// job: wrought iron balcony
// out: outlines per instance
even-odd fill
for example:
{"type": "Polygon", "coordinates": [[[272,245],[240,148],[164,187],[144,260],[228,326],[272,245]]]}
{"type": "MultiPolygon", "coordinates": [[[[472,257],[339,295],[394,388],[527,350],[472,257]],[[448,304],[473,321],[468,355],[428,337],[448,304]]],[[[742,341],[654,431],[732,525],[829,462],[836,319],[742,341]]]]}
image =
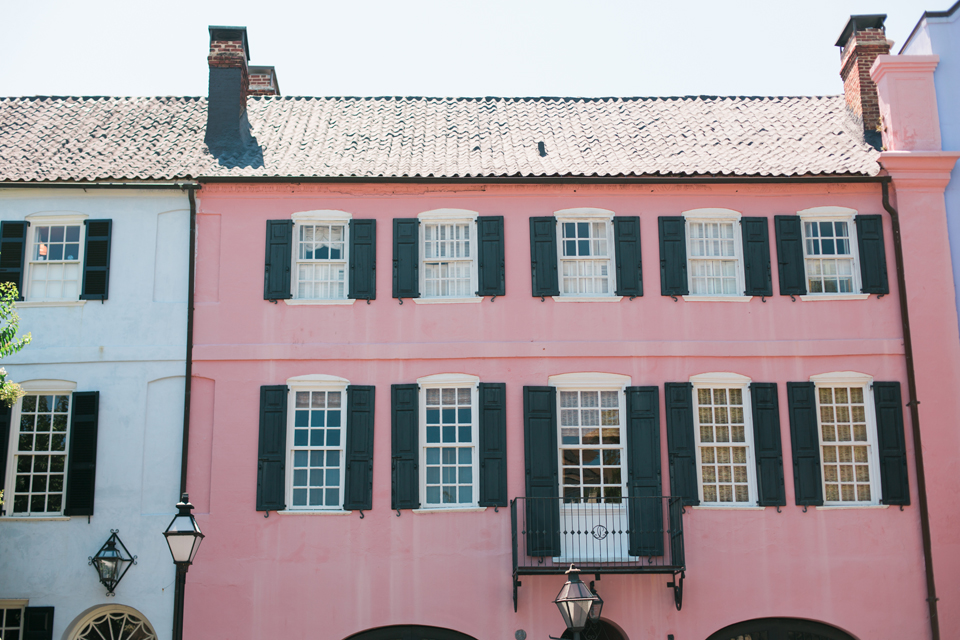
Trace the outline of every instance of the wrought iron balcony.
{"type": "Polygon", "coordinates": [[[667,586],[673,588],[678,610],[682,601],[682,584],[685,568],[682,520],[683,508],[681,497],[653,497],[596,498],[518,497],[511,501],[514,597],[515,611],[521,575],[562,574],[574,563],[585,574],[639,573],[672,574],[674,579],[667,586]]]}

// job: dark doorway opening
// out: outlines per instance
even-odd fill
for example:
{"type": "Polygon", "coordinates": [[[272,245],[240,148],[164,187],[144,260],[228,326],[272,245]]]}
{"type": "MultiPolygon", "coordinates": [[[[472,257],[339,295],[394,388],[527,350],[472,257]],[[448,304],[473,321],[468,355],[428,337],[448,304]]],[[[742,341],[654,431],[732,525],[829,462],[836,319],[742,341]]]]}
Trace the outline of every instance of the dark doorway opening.
{"type": "Polygon", "coordinates": [[[403,625],[397,626],[383,627],[362,632],[350,636],[344,640],[476,640],[475,638],[459,632],[441,628],[415,625],[403,625]]]}
{"type": "Polygon", "coordinates": [[[747,621],[729,626],[711,635],[707,640],[856,640],[852,636],[834,627],[824,624],[805,620],[785,618],[769,618],[747,621]]]}
{"type": "MultiPolygon", "coordinates": [[[[601,620],[597,622],[588,622],[587,626],[581,633],[581,640],[626,640],[622,634],[614,627],[609,623],[601,620]]],[[[565,640],[572,640],[574,637],[573,632],[567,630],[562,634],[561,638],[565,640]]]]}

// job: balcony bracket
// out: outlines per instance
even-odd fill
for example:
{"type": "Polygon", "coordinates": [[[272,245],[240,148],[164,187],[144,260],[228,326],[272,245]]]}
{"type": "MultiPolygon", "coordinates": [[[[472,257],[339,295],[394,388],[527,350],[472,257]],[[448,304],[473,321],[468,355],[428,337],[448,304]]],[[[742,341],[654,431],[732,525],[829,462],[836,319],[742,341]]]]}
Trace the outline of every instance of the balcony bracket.
{"type": "Polygon", "coordinates": [[[515,613],[517,612],[518,602],[518,587],[522,586],[522,582],[518,578],[518,574],[515,572],[513,575],[513,597],[514,609],[515,613]]]}
{"type": "Polygon", "coordinates": [[[681,571],[674,574],[674,580],[667,583],[667,587],[672,588],[674,592],[675,604],[678,611],[680,611],[682,607],[683,591],[683,583],[685,576],[685,571],[681,571]]]}

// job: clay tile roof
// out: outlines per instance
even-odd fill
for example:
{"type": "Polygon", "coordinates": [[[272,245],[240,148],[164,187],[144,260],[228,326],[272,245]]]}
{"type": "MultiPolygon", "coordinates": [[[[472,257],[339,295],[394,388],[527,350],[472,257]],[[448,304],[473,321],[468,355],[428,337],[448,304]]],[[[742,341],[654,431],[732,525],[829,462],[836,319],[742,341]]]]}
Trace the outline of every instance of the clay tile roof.
{"type": "Polygon", "coordinates": [[[247,109],[255,144],[237,155],[213,155],[203,142],[207,103],[206,98],[165,97],[149,98],[77,97],[0,98],[0,181],[151,180],[229,176],[268,177],[340,177],[371,178],[609,176],[690,176],[703,174],[767,176],[832,175],[877,175],[879,153],[864,142],[861,123],[846,108],[843,97],[726,97],[696,96],[673,98],[351,98],[249,97],[247,109]]]}

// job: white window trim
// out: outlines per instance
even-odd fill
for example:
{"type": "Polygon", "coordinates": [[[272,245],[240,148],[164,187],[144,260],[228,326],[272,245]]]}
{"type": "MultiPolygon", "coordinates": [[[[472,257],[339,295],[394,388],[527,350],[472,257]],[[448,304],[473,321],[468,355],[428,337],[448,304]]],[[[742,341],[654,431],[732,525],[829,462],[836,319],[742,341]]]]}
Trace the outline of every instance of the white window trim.
{"type": "MultiPolygon", "coordinates": [[[[751,378],[731,372],[711,372],[691,376],[689,380],[693,386],[691,399],[693,410],[695,443],[696,449],[698,493],[702,506],[717,509],[764,509],[756,505],[759,497],[756,474],[755,441],[752,419],[752,395],[750,391],[751,378]],[[702,388],[735,388],[741,390],[743,401],[745,441],[747,452],[746,466],[747,470],[748,502],[707,502],[703,498],[702,468],[698,396],[697,391],[702,388]]],[[[731,447],[737,444],[730,442],[731,447]]]]}
{"type": "Polygon", "coordinates": [[[563,254],[563,238],[561,224],[567,223],[604,221],[607,239],[608,253],[608,288],[610,293],[606,295],[591,294],[587,295],[567,294],[562,293],[558,296],[550,296],[556,302],[619,302],[623,297],[615,294],[617,288],[615,255],[616,250],[614,233],[612,221],[615,215],[614,211],[598,208],[585,207],[583,208],[572,208],[555,211],[553,215],[556,219],[555,234],[557,248],[558,272],[558,285],[562,290],[562,264],[564,260],[576,260],[576,258],[565,258],[563,254]]]}
{"type": "Polygon", "coordinates": [[[332,509],[328,510],[310,509],[294,509],[293,508],[277,511],[274,513],[281,515],[295,515],[318,516],[345,515],[353,514],[353,512],[349,510],[341,510],[332,509]]]}
{"type": "Polygon", "coordinates": [[[350,240],[350,223],[353,214],[339,210],[313,210],[293,213],[291,217],[294,223],[292,242],[291,261],[291,299],[284,299],[285,304],[293,306],[344,306],[353,305],[357,300],[349,298],[349,288],[350,270],[349,266],[350,240]],[[296,297],[298,284],[299,229],[302,224],[312,224],[314,223],[336,224],[341,222],[344,227],[344,261],[345,265],[344,282],[344,298],[309,299],[296,297]]]}
{"type": "Polygon", "coordinates": [[[83,267],[85,259],[87,229],[85,223],[89,216],[80,212],[73,213],[57,212],[53,213],[40,212],[27,215],[24,218],[28,223],[24,249],[24,268],[22,272],[21,294],[24,300],[15,304],[17,308],[83,306],[86,301],[78,298],[82,294],[83,278],[83,267]],[[31,290],[33,262],[31,258],[35,239],[36,228],[40,226],[55,226],[58,225],[80,225],[80,232],[78,254],[79,274],[77,282],[77,299],[41,300],[34,299],[31,290]]]}
{"type": "Polygon", "coordinates": [[[687,258],[688,290],[693,290],[693,276],[692,261],[700,258],[692,258],[689,251],[690,231],[690,224],[700,221],[709,222],[734,222],[734,245],[736,264],[736,288],[739,294],[723,295],[706,295],[688,294],[681,297],[686,301],[695,301],[748,302],[754,297],[743,295],[745,291],[745,271],[742,241],[741,213],[734,210],[722,208],[700,208],[682,212],[684,219],[684,239],[687,258]]]}
{"type": "MultiPolygon", "coordinates": [[[[20,623],[18,631],[18,637],[23,638],[24,616],[24,610],[29,604],[29,599],[0,599],[0,609],[7,610],[20,610],[20,623]]],[[[6,630],[12,630],[12,627],[7,626],[6,630]]],[[[4,629],[0,628],[0,631],[5,631],[4,629]]]]}
{"type": "MultiPolygon", "coordinates": [[[[811,221],[825,222],[830,221],[843,221],[848,223],[849,235],[853,268],[853,289],[858,292],[862,290],[862,286],[859,259],[859,245],[858,230],[855,223],[855,217],[859,212],[855,209],[838,206],[820,206],[797,211],[801,224],[801,236],[805,282],[804,287],[809,289],[809,275],[807,271],[806,237],[805,233],[804,222],[811,221]]],[[[871,294],[857,293],[808,293],[797,297],[804,301],[825,300],[863,300],[869,298],[871,294]]]]}
{"type": "Polygon", "coordinates": [[[615,211],[598,208],[585,207],[581,208],[571,208],[554,211],[554,216],[558,219],[564,219],[569,221],[577,219],[593,221],[602,220],[612,221],[615,215],[615,211]]]}
{"type": "Polygon", "coordinates": [[[564,303],[599,302],[620,302],[624,296],[610,295],[612,296],[578,296],[571,294],[566,295],[556,296],[550,296],[555,302],[564,303]]]}
{"type": "Polygon", "coordinates": [[[448,513],[477,513],[486,511],[488,507],[458,507],[438,508],[434,508],[418,508],[411,511],[415,514],[425,514],[448,513]]]}
{"type": "Polygon", "coordinates": [[[578,372],[552,375],[548,379],[548,386],[566,390],[624,390],[631,385],[631,377],[626,375],[596,372],[578,372]]]}
{"type": "MultiPolygon", "coordinates": [[[[486,509],[479,506],[479,386],[480,380],[479,376],[462,373],[430,374],[417,379],[419,420],[418,430],[419,446],[418,458],[419,468],[418,477],[421,508],[413,510],[418,513],[470,511],[478,511],[486,509]],[[426,449],[428,445],[426,437],[426,388],[471,387],[471,430],[473,446],[472,463],[472,490],[473,502],[469,504],[455,503],[428,505],[426,501],[426,449]]],[[[460,443],[456,443],[457,449],[460,443]]]]}
{"type": "Polygon", "coordinates": [[[808,379],[815,384],[815,402],[821,478],[821,489],[824,500],[823,507],[834,509],[841,508],[855,508],[889,506],[880,504],[882,498],[879,466],[877,422],[873,392],[873,375],[852,371],[843,371],[813,375],[808,379]],[[868,439],[868,465],[870,476],[871,501],[826,501],[823,453],[823,432],[820,420],[820,407],[819,388],[824,387],[837,387],[836,386],[863,387],[864,407],[868,439]]]}
{"type": "Polygon", "coordinates": [[[292,513],[351,513],[342,509],[345,496],[345,462],[347,451],[346,442],[348,426],[347,411],[347,395],[346,390],[351,381],[341,377],[324,374],[308,374],[289,378],[286,382],[288,387],[287,402],[286,449],[284,453],[286,457],[284,486],[285,500],[289,505],[281,512],[292,513]],[[339,504],[335,506],[310,506],[296,507],[291,505],[293,498],[293,475],[294,471],[293,456],[294,429],[297,391],[342,391],[341,408],[342,415],[341,432],[340,479],[339,494],[339,504]]]}
{"type": "Polygon", "coordinates": [[[418,214],[418,249],[419,259],[418,272],[420,297],[412,299],[415,304],[481,303],[484,297],[475,295],[479,288],[478,261],[478,229],[476,223],[479,213],[471,210],[450,208],[442,208],[422,212],[418,214]],[[471,260],[471,281],[470,288],[474,295],[468,296],[443,296],[425,297],[424,293],[426,288],[425,249],[424,224],[461,224],[465,222],[471,223],[471,236],[470,240],[471,260]]]}

